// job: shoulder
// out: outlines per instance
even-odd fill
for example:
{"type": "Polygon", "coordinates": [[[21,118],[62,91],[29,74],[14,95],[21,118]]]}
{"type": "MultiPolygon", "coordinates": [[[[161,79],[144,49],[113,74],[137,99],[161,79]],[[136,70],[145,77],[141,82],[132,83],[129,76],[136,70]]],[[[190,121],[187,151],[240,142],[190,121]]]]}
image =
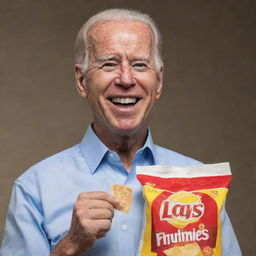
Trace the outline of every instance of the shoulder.
{"type": "Polygon", "coordinates": [[[201,162],[192,158],[179,153],[166,148],[161,147],[157,145],[155,145],[156,164],[159,165],[169,165],[181,167],[196,165],[198,165],[202,164],[201,162]]]}
{"type": "Polygon", "coordinates": [[[59,179],[63,176],[66,177],[67,173],[72,171],[77,170],[76,166],[79,166],[78,162],[84,162],[85,160],[81,153],[79,144],[76,145],[65,150],[61,152],[55,154],[45,159],[34,165],[27,170],[16,179],[15,183],[23,184],[25,186],[34,187],[38,187],[44,183],[50,182],[55,179],[59,179]]]}

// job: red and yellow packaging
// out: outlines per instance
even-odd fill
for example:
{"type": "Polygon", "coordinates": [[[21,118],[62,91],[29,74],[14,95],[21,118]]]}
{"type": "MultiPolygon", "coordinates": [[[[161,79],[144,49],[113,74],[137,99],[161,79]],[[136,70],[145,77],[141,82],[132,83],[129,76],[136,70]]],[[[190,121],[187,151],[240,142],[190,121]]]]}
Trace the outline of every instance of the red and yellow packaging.
{"type": "Polygon", "coordinates": [[[178,167],[162,166],[137,166],[137,177],[143,186],[143,192],[146,203],[145,208],[145,221],[138,256],[167,256],[222,256],[221,235],[221,227],[220,212],[226,197],[231,180],[231,171],[228,163],[221,163],[217,164],[209,164],[182,168],[178,167]]]}

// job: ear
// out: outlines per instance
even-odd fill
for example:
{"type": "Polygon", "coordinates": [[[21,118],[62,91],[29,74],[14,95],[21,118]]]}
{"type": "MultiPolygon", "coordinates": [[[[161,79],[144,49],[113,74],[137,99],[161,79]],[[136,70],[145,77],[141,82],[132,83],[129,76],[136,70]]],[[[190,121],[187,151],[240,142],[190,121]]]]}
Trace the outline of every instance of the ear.
{"type": "Polygon", "coordinates": [[[159,72],[158,70],[157,78],[158,82],[157,80],[157,88],[156,95],[156,99],[159,99],[161,95],[163,86],[163,72],[164,68],[162,66],[159,72]]]}
{"type": "Polygon", "coordinates": [[[76,87],[77,89],[79,94],[83,97],[86,98],[88,97],[88,94],[86,85],[86,81],[85,76],[82,70],[82,65],[78,64],[75,64],[75,71],[76,87]]]}

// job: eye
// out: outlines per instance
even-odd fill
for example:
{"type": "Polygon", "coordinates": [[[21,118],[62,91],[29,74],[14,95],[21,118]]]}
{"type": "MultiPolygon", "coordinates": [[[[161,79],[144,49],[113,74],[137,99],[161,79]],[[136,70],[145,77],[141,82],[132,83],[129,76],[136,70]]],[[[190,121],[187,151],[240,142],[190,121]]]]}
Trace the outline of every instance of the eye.
{"type": "Polygon", "coordinates": [[[148,67],[147,63],[141,62],[137,62],[132,65],[132,66],[135,70],[142,71],[146,70],[148,67]]]}
{"type": "Polygon", "coordinates": [[[103,63],[101,67],[105,70],[108,71],[114,70],[118,65],[116,62],[107,62],[103,63]]]}

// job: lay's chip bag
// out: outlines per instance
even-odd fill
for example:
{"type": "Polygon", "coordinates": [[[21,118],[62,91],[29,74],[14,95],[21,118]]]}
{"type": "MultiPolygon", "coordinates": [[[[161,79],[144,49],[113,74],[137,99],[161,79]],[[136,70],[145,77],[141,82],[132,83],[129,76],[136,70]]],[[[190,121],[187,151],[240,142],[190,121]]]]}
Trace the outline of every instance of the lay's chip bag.
{"type": "Polygon", "coordinates": [[[228,163],[218,163],[187,167],[183,168],[179,167],[161,166],[138,166],[136,171],[138,179],[143,186],[143,192],[146,203],[145,207],[145,221],[138,256],[149,256],[153,255],[162,256],[222,256],[221,235],[221,229],[220,212],[226,197],[231,180],[231,171],[228,163]]]}

